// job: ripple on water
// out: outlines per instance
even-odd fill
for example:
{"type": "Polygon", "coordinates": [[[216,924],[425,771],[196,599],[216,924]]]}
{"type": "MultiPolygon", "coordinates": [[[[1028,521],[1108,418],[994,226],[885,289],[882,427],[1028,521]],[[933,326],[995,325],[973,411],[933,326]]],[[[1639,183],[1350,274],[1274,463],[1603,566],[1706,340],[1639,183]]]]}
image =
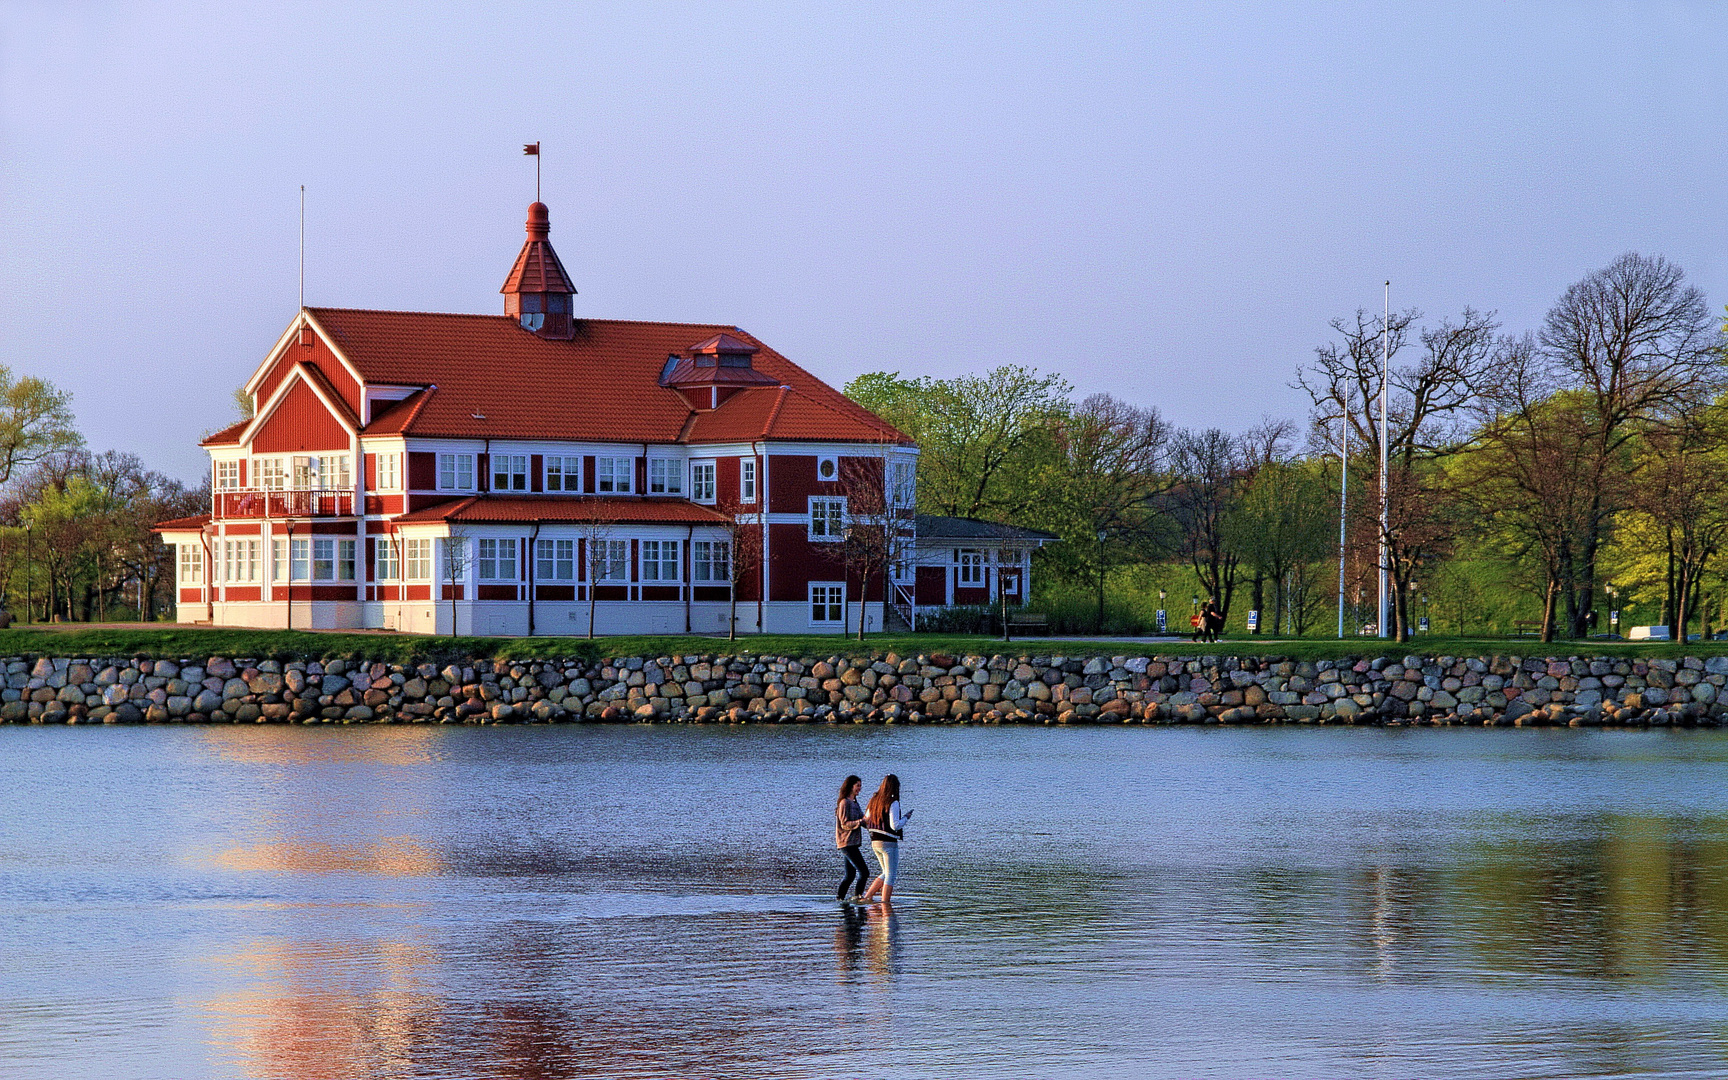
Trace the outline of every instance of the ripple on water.
{"type": "Polygon", "coordinates": [[[84,733],[0,728],[0,1076],[36,1077],[911,1076],[1706,1076],[1728,1072],[1728,820],[1720,809],[1728,738],[1688,734],[1458,732],[557,729],[342,731],[153,728],[84,733]],[[894,912],[835,904],[829,811],[839,776],[894,769],[915,817],[894,912]]]}

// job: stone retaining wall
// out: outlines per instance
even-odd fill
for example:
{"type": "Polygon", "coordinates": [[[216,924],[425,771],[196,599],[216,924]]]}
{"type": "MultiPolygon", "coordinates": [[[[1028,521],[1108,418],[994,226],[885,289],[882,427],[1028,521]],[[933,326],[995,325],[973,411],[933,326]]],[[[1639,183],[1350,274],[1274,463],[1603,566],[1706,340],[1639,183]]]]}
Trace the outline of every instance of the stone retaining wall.
{"type": "Polygon", "coordinates": [[[876,658],[719,656],[523,661],[473,659],[444,665],[331,660],[8,658],[0,698],[0,723],[510,723],[582,721],[984,723],[1275,723],[1716,726],[1728,715],[1728,656],[1680,659],[1453,657],[1323,661],[1181,656],[1056,657],[900,656],[890,653],[876,658]]]}

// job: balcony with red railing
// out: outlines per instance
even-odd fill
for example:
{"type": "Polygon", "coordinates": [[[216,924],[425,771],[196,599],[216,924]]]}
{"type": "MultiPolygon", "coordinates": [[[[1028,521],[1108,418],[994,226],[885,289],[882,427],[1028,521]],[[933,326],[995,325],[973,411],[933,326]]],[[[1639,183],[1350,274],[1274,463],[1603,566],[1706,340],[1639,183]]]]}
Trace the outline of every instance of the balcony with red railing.
{"type": "Polygon", "coordinates": [[[287,489],[272,490],[218,491],[214,500],[215,517],[219,519],[256,519],[319,518],[352,516],[354,512],[354,493],[350,490],[287,489]]]}

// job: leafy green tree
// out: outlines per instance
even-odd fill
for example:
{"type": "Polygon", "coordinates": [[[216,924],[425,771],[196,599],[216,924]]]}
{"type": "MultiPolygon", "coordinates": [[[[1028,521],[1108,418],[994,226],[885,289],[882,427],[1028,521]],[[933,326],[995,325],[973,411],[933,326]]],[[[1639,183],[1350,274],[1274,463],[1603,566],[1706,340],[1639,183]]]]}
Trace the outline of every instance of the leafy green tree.
{"type": "Polygon", "coordinates": [[[1101,630],[1104,621],[1105,587],[1111,567],[1142,561],[1158,550],[1164,539],[1150,501],[1166,487],[1165,457],[1171,432],[1156,409],[1136,407],[1106,394],[1091,395],[1053,426],[1054,453],[1037,478],[1037,488],[1044,495],[1031,521],[1060,535],[1065,542],[1055,546],[1051,559],[1070,576],[1086,575],[1096,584],[1096,625],[1101,630]]]}
{"type": "Polygon", "coordinates": [[[1017,365],[1004,365],[981,375],[939,380],[928,377],[903,379],[898,372],[866,374],[852,381],[844,391],[919,443],[917,499],[920,512],[1011,523],[1040,502],[1044,494],[1032,485],[1051,454],[1054,425],[1069,413],[1071,388],[1062,378],[1017,365]]]}
{"type": "Polygon", "coordinates": [[[0,487],[9,484],[17,473],[54,455],[76,450],[83,445],[82,436],[77,432],[70,405],[72,396],[35,376],[15,377],[8,366],[0,365],[0,487]]]}
{"type": "Polygon", "coordinates": [[[1272,461],[1257,467],[1226,522],[1230,546],[1240,553],[1247,568],[1273,585],[1272,632],[1284,633],[1288,615],[1289,629],[1299,635],[1305,632],[1318,577],[1316,565],[1330,554],[1336,541],[1337,521],[1331,499],[1333,482],[1322,459],[1293,462],[1272,461]]]}

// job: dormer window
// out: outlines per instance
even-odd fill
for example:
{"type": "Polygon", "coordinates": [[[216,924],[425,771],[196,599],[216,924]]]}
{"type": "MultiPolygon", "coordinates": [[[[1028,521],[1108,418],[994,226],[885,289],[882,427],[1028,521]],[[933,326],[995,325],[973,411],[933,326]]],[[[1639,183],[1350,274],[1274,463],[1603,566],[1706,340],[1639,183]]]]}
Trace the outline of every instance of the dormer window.
{"type": "Polygon", "coordinates": [[[520,322],[524,329],[535,332],[542,330],[545,326],[548,316],[553,316],[553,322],[560,316],[568,318],[572,311],[571,297],[567,294],[522,294],[520,298],[520,322]]]}

